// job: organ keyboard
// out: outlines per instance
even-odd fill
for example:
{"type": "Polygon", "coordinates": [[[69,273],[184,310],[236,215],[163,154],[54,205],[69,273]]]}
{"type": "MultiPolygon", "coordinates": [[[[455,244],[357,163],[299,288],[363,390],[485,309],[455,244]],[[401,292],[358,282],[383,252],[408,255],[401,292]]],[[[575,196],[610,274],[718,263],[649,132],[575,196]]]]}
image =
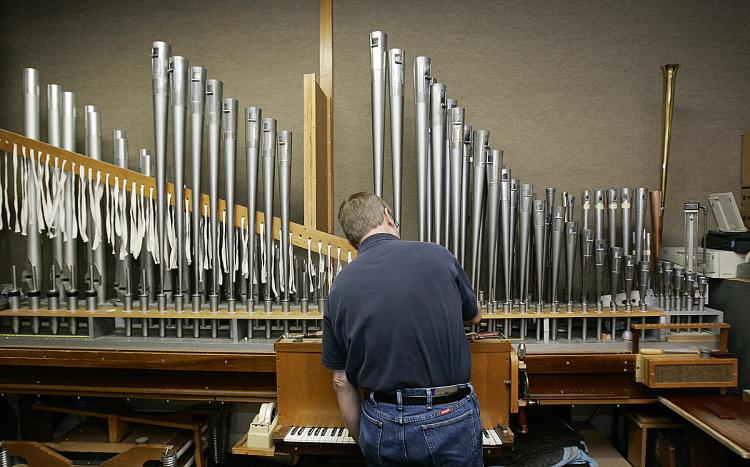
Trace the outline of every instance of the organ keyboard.
{"type": "MultiPolygon", "coordinates": [[[[349,436],[349,430],[342,427],[291,427],[287,432],[283,440],[286,444],[297,443],[340,444],[355,444],[354,439],[349,436]]],[[[507,433],[507,429],[500,427],[495,428],[485,429],[482,432],[482,441],[483,447],[503,446],[501,434],[507,433]]]]}
{"type": "MultiPolygon", "coordinates": [[[[274,443],[276,452],[290,452],[298,454],[314,454],[360,456],[359,449],[341,420],[335,395],[332,388],[332,372],[321,365],[320,358],[322,343],[320,338],[282,338],[275,343],[274,348],[276,352],[278,426],[274,432],[274,443]]],[[[498,457],[507,453],[514,441],[513,432],[508,428],[510,413],[517,412],[518,374],[516,355],[508,341],[499,339],[483,339],[469,344],[472,354],[472,381],[481,407],[482,437],[485,457],[498,457]]]]}

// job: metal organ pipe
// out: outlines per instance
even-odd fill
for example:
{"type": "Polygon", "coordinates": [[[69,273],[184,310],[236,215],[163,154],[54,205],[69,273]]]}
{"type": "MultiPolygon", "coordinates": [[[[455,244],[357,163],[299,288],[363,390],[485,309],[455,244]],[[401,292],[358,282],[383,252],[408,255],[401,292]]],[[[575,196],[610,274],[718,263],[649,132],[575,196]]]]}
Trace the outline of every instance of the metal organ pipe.
{"type": "Polygon", "coordinates": [[[371,65],[372,77],[372,125],[373,147],[374,187],[374,193],[382,198],[384,151],[384,115],[387,59],[387,34],[381,31],[375,31],[370,34],[371,65]]]}

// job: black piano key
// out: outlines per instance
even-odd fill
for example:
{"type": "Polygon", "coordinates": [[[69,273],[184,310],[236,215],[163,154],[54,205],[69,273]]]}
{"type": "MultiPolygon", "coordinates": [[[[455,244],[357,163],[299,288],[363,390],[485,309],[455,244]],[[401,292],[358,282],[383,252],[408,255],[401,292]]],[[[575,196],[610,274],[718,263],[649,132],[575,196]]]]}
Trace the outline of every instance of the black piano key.
{"type": "Polygon", "coordinates": [[[314,432],[314,436],[318,436],[321,430],[321,427],[316,427],[315,431],[314,432]]]}
{"type": "Polygon", "coordinates": [[[336,436],[341,436],[343,433],[343,428],[338,428],[336,432],[336,436]]]}
{"type": "Polygon", "coordinates": [[[314,427],[309,427],[306,434],[308,435],[308,436],[312,434],[314,430],[314,427]]]}
{"type": "Polygon", "coordinates": [[[297,435],[295,434],[299,431],[299,427],[293,427],[291,431],[291,435],[297,435]]]}

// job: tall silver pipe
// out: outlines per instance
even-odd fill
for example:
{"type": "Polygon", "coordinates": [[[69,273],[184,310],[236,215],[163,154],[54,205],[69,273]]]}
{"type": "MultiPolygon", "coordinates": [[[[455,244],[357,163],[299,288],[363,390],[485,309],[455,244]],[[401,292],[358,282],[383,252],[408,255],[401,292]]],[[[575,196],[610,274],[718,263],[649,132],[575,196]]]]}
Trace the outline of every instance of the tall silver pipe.
{"type": "Polygon", "coordinates": [[[665,311],[672,311],[671,304],[672,299],[673,273],[673,263],[666,261],[661,261],[663,274],[662,288],[664,289],[663,296],[664,294],[664,307],[665,311]]]}
{"type": "Polygon", "coordinates": [[[444,245],[442,233],[443,233],[443,172],[445,143],[446,89],[444,84],[440,83],[434,83],[431,87],[430,105],[431,107],[431,148],[432,176],[432,202],[433,236],[435,243],[444,245]]]}
{"type": "MultiPolygon", "coordinates": [[[[565,238],[566,282],[566,292],[567,312],[573,312],[573,281],[575,270],[576,249],[578,242],[578,223],[573,221],[565,222],[565,238]]],[[[568,330],[570,333],[570,324],[568,330]]]]}
{"type": "Polygon", "coordinates": [[[510,232],[509,244],[510,250],[510,269],[511,291],[511,298],[515,303],[517,280],[516,273],[516,258],[515,254],[516,238],[517,215],[519,200],[519,183],[517,179],[512,178],[510,182],[510,232]]]}
{"type": "MultiPolygon", "coordinates": [[[[48,143],[53,146],[62,147],[62,86],[55,84],[49,84],[47,87],[47,106],[48,128],[48,143]]],[[[53,240],[53,258],[56,271],[62,271],[64,267],[64,257],[63,236],[58,225],[56,234],[53,240]]],[[[58,290],[61,295],[63,292],[63,288],[56,289],[56,284],[50,284],[50,288],[58,290]]],[[[53,174],[57,175],[59,168],[53,174]]],[[[57,281],[57,277],[53,280],[57,281]]]]}
{"type": "Polygon", "coordinates": [[[225,232],[227,264],[228,272],[226,282],[226,290],[228,307],[230,312],[234,312],[235,298],[234,284],[235,254],[235,228],[234,219],[236,158],[237,142],[238,100],[233,98],[224,98],[222,108],[222,144],[224,151],[225,185],[226,217],[224,228],[225,232]]]}
{"type": "Polygon", "coordinates": [[[473,173],[472,182],[473,187],[472,208],[472,243],[471,262],[472,268],[471,277],[471,281],[474,291],[478,293],[480,283],[481,269],[481,243],[480,239],[483,216],[484,202],[485,178],[486,151],[489,141],[489,130],[480,129],[475,132],[473,159],[472,162],[473,173]]]}
{"type": "Polygon", "coordinates": [[[545,213],[545,222],[546,226],[545,233],[545,250],[547,253],[545,267],[547,302],[551,304],[553,302],[551,286],[552,262],[551,252],[552,252],[551,238],[552,234],[552,227],[553,213],[556,202],[556,188],[552,187],[547,187],[545,191],[546,196],[545,213]]]}
{"type": "Polygon", "coordinates": [[[616,247],[617,243],[617,221],[618,199],[618,194],[617,190],[611,189],[607,191],[607,199],[608,221],[608,237],[609,247],[612,248],[616,247]]]}
{"type": "Polygon", "coordinates": [[[185,237],[184,226],[185,222],[184,189],[185,184],[184,177],[186,133],[188,107],[189,79],[189,60],[185,57],[172,55],[169,59],[169,74],[171,102],[173,116],[172,121],[173,125],[174,185],[174,206],[177,243],[177,285],[175,289],[175,303],[179,312],[182,307],[184,290],[187,280],[185,272],[185,237]]]}
{"type": "Polygon", "coordinates": [[[582,192],[582,199],[581,197],[582,208],[581,231],[590,230],[590,219],[591,203],[592,199],[590,191],[587,190],[582,192]]]}
{"type": "MultiPolygon", "coordinates": [[[[30,68],[23,68],[24,109],[24,136],[40,141],[40,81],[38,69],[30,68]]],[[[37,206],[37,184],[36,173],[34,169],[28,179],[28,189],[26,195],[28,206],[27,251],[28,271],[29,277],[34,276],[34,271],[42,271],[42,256],[40,239],[38,229],[37,206]]],[[[40,274],[38,278],[37,287],[43,287],[43,280],[40,274]]],[[[36,157],[41,157],[38,153],[36,157]]]]}
{"type": "MultiPolygon", "coordinates": [[[[85,119],[84,117],[85,129],[85,151],[86,155],[95,160],[102,161],[101,146],[101,135],[100,116],[95,106],[87,104],[84,108],[85,119]]],[[[96,286],[98,304],[105,303],[107,294],[106,292],[107,274],[105,260],[105,247],[101,243],[95,251],[92,249],[93,245],[93,238],[90,238],[89,245],[89,254],[94,267],[99,276],[99,282],[96,286]]],[[[101,209],[101,206],[89,206],[89,210],[101,209]]],[[[94,284],[94,278],[90,278],[90,283],[94,284]]],[[[91,224],[91,231],[93,234],[93,224],[91,224]]],[[[89,271],[93,270],[89,267],[89,271]]]]}
{"type": "Polygon", "coordinates": [[[498,216],[499,212],[498,207],[500,183],[499,174],[501,164],[499,150],[493,149],[488,151],[486,163],[487,199],[487,221],[486,234],[488,249],[488,302],[491,312],[493,311],[496,299],[497,246],[498,240],[498,216]]]}
{"type": "MultiPolygon", "coordinates": [[[[73,215],[75,203],[74,195],[74,181],[72,176],[66,177],[65,196],[65,214],[66,232],[68,232],[68,239],[64,243],[64,268],[61,269],[69,284],[71,284],[71,273],[74,271],[77,264],[77,238],[72,238],[73,224],[75,220],[73,215]]],[[[75,94],[71,92],[63,92],[62,97],[62,146],[65,150],[76,152],[76,119],[75,94]]]]}
{"type": "Polygon", "coordinates": [[[463,170],[464,162],[464,109],[461,107],[453,107],[450,112],[450,126],[448,131],[450,138],[449,152],[450,156],[450,167],[451,177],[450,190],[451,218],[449,223],[447,217],[445,222],[451,226],[450,243],[451,251],[460,263],[462,260],[462,256],[461,247],[462,243],[461,230],[466,228],[461,226],[465,219],[461,217],[465,212],[462,204],[464,196],[463,186],[464,176],[463,170]]]}
{"type": "Polygon", "coordinates": [[[500,194],[499,198],[500,204],[500,217],[502,237],[504,292],[505,294],[503,308],[503,312],[510,312],[512,302],[511,281],[511,257],[512,253],[511,242],[511,177],[510,170],[503,168],[500,175],[500,194]]]}
{"type": "Polygon", "coordinates": [[[519,220],[518,265],[519,288],[520,294],[519,299],[520,309],[523,314],[527,312],[528,295],[529,255],[530,235],[533,198],[533,185],[529,184],[522,184],[520,188],[519,206],[518,213],[519,220]]]}
{"type": "Polygon", "coordinates": [[[595,192],[594,203],[595,222],[594,239],[597,240],[604,240],[604,227],[605,205],[605,196],[603,190],[598,190],[595,192]]]}
{"type": "MultiPolygon", "coordinates": [[[[113,135],[113,160],[115,165],[121,168],[128,169],[129,156],[126,132],[123,130],[114,130],[113,135]]],[[[117,293],[125,292],[127,281],[126,273],[130,270],[130,254],[126,255],[121,261],[119,258],[119,245],[118,248],[116,275],[116,285],[118,288],[117,293]]]]}
{"type": "Polygon", "coordinates": [[[159,296],[160,304],[162,308],[165,300],[165,289],[167,266],[165,218],[166,214],[166,158],[168,127],[168,99],[169,95],[168,62],[171,51],[170,45],[166,42],[158,41],[152,44],[151,54],[152,64],[152,84],[154,119],[154,125],[156,172],[157,196],[156,200],[157,208],[157,215],[156,219],[159,245],[159,279],[160,287],[159,296]]]}
{"type": "Polygon", "coordinates": [[[611,301],[610,306],[612,311],[617,311],[617,295],[619,287],[622,260],[623,258],[623,251],[621,247],[610,248],[610,281],[611,301]]]}
{"type": "Polygon", "coordinates": [[[581,261],[581,272],[582,276],[581,285],[581,297],[582,311],[584,312],[588,311],[588,290],[590,271],[594,249],[594,243],[593,232],[589,229],[585,229],[581,231],[581,244],[582,248],[581,261]]]}
{"type": "Polygon", "coordinates": [[[445,137],[443,171],[443,192],[442,196],[443,208],[443,243],[446,248],[450,248],[451,226],[452,196],[453,188],[451,172],[452,172],[450,133],[452,125],[452,109],[457,107],[457,101],[454,99],[446,99],[445,137]]]}
{"type": "Polygon", "coordinates": [[[388,51],[389,98],[391,134],[393,201],[395,221],[400,225],[401,220],[402,182],[403,150],[404,93],[404,71],[405,55],[403,49],[393,48],[388,51]]]}
{"type": "Polygon", "coordinates": [[[634,239],[635,261],[637,265],[641,262],[642,258],[644,234],[645,228],[645,219],[647,210],[648,196],[648,190],[642,187],[636,188],[635,199],[635,226],[634,230],[635,232],[634,239]]]}
{"type": "MultiPolygon", "coordinates": [[[[282,264],[280,285],[282,285],[283,294],[282,301],[282,310],[288,313],[290,300],[289,281],[290,274],[289,253],[290,248],[289,229],[290,193],[292,154],[292,133],[288,131],[280,131],[278,134],[278,159],[279,183],[281,234],[282,238],[280,239],[282,264]]],[[[289,321],[285,319],[284,324],[285,333],[288,332],[288,325],[289,321]]]]}
{"type": "Polygon", "coordinates": [[[639,305],[641,311],[646,311],[647,307],[646,302],[646,296],[650,273],[651,265],[650,261],[643,260],[638,263],[639,269],[638,283],[639,293],[639,305]]]}
{"type": "MultiPolygon", "coordinates": [[[[272,118],[263,118],[262,133],[262,151],[261,156],[263,168],[264,196],[264,200],[266,251],[266,276],[267,280],[265,290],[264,302],[266,312],[270,313],[272,305],[272,294],[271,287],[272,281],[273,233],[272,225],[273,221],[273,201],[274,179],[276,152],[276,120],[272,118]]],[[[270,330],[267,322],[267,330],[270,330]]]]}
{"type": "Polygon", "coordinates": [[[469,191],[471,172],[470,168],[473,156],[474,134],[470,125],[463,125],[463,141],[461,170],[460,201],[460,213],[459,217],[460,221],[459,234],[459,261],[466,270],[467,266],[465,259],[466,254],[466,230],[468,221],[467,217],[468,215],[469,191]]]}
{"type": "Polygon", "coordinates": [[[248,220],[250,232],[248,242],[248,268],[249,272],[248,287],[248,296],[247,305],[248,311],[253,311],[256,303],[253,294],[253,276],[257,268],[255,261],[256,255],[256,232],[255,228],[256,222],[257,191],[258,179],[258,168],[260,149],[262,117],[262,109],[255,107],[248,107],[245,111],[245,119],[247,182],[247,194],[248,220]]]}
{"type": "Polygon", "coordinates": [[[219,221],[218,204],[219,194],[218,190],[219,178],[219,162],[221,134],[221,119],[223,95],[223,83],[215,79],[206,79],[206,108],[208,129],[207,134],[208,161],[209,171],[209,207],[211,247],[213,251],[211,268],[212,274],[212,287],[210,297],[212,312],[214,305],[218,306],[219,295],[220,253],[218,244],[219,232],[219,221]]]}
{"type": "Polygon", "coordinates": [[[382,197],[383,185],[384,143],[384,124],[387,57],[387,33],[380,31],[373,31],[369,36],[371,55],[371,71],[372,83],[371,87],[372,101],[372,128],[373,150],[374,188],[374,192],[377,196],[382,197]]]}
{"type": "Polygon", "coordinates": [[[606,242],[602,239],[594,239],[594,246],[595,277],[596,291],[596,311],[599,312],[603,311],[603,305],[602,301],[604,273],[606,254],[606,242]]]}
{"type": "Polygon", "coordinates": [[[192,299],[193,311],[200,311],[202,294],[199,289],[200,285],[203,281],[203,272],[198,260],[200,253],[201,236],[200,231],[200,222],[202,209],[200,201],[201,189],[204,113],[206,86],[206,70],[199,66],[191,66],[190,71],[190,123],[191,127],[190,136],[191,178],[190,184],[192,195],[191,229],[193,234],[191,247],[193,251],[194,281],[192,299]]]}
{"type": "Polygon", "coordinates": [[[536,276],[536,298],[535,311],[541,313],[544,302],[544,287],[546,252],[545,235],[546,227],[545,200],[533,200],[533,207],[534,245],[535,272],[536,276]]]}
{"type": "Polygon", "coordinates": [[[552,311],[556,313],[558,305],[558,296],[557,291],[560,261],[563,248],[564,222],[564,215],[562,206],[558,206],[554,208],[552,223],[551,247],[552,257],[551,259],[552,263],[551,277],[552,311]]]}
{"type": "MultiPolygon", "coordinates": [[[[141,295],[147,295],[149,303],[154,303],[156,296],[156,290],[155,286],[156,282],[153,259],[151,255],[143,253],[140,257],[141,274],[145,279],[145,284],[147,284],[148,290],[142,290],[141,295]]],[[[152,153],[147,149],[141,147],[139,154],[139,170],[144,176],[152,177],[154,173],[154,165],[152,153]]],[[[151,202],[147,198],[145,202],[151,202]]]]}
{"type": "Polygon", "coordinates": [[[430,175],[428,171],[429,129],[429,113],[431,70],[431,61],[429,57],[417,56],[414,62],[414,79],[416,142],[417,174],[418,211],[419,223],[419,241],[427,241],[427,224],[428,214],[427,201],[430,196],[427,184],[430,175]]]}
{"type": "Polygon", "coordinates": [[[622,220],[621,226],[622,232],[622,242],[624,255],[630,255],[633,253],[631,249],[631,216],[632,194],[630,188],[621,188],[620,197],[622,220]]]}

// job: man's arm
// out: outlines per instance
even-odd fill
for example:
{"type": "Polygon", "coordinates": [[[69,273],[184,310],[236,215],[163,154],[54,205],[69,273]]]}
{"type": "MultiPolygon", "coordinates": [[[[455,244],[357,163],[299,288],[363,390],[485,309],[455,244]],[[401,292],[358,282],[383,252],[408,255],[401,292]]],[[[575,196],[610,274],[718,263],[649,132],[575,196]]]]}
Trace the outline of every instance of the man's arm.
{"type": "Polygon", "coordinates": [[[333,385],[341,415],[351,437],[358,443],[359,439],[359,431],[361,404],[360,394],[357,388],[348,381],[345,370],[333,370],[333,385]]]}
{"type": "Polygon", "coordinates": [[[462,318],[465,323],[474,324],[478,324],[482,318],[482,311],[481,306],[476,297],[472,288],[468,277],[456,259],[453,257],[455,272],[455,282],[461,298],[462,306],[462,318]]]}
{"type": "Polygon", "coordinates": [[[469,321],[468,320],[468,324],[474,325],[480,323],[482,319],[483,315],[481,304],[477,301],[477,312],[475,317],[469,321]]]}

